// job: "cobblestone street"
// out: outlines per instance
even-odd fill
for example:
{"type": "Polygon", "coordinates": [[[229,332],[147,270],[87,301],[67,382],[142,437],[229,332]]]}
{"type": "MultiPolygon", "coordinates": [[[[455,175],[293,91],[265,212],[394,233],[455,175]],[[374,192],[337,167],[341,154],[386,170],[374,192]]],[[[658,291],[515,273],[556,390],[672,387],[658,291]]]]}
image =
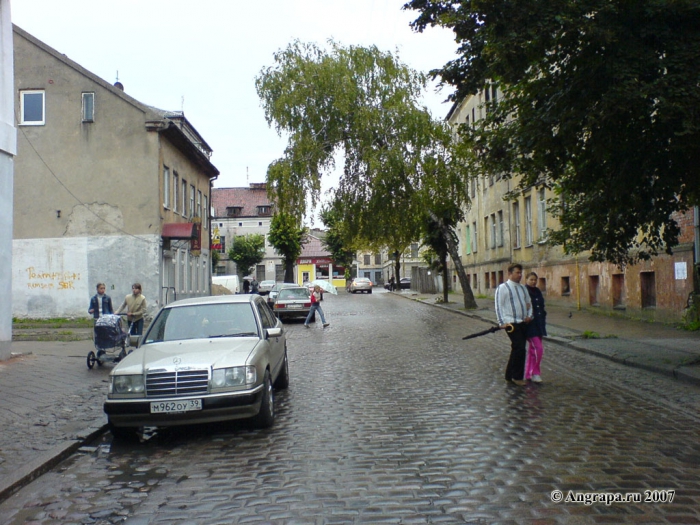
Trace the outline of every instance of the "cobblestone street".
{"type": "MultiPolygon", "coordinates": [[[[463,342],[462,336],[488,327],[483,322],[379,291],[373,294],[327,296],[322,306],[331,325],[324,330],[319,323],[306,331],[300,323],[287,323],[291,386],[276,396],[277,419],[272,430],[257,431],[240,424],[181,429],[160,433],[145,442],[112,441],[108,434],[0,504],[0,521],[5,524],[202,524],[267,523],[292,524],[397,523],[501,524],[700,523],[700,388],[636,368],[625,366],[546,342],[541,384],[518,387],[503,380],[510,343],[503,332],[463,342]],[[642,498],[642,502],[592,503],[596,493],[642,498]],[[560,493],[562,498],[588,498],[588,502],[555,501],[560,493]]],[[[92,385],[87,392],[100,410],[104,395],[96,395],[92,385]]]]}

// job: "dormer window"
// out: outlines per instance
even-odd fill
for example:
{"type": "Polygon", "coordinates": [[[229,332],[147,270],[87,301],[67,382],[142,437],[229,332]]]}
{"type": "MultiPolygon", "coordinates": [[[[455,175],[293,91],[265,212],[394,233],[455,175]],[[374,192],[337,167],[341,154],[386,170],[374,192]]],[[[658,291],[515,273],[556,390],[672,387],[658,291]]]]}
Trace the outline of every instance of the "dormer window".
{"type": "Polygon", "coordinates": [[[233,206],[231,207],[226,207],[227,217],[236,217],[240,216],[242,211],[242,207],[240,206],[233,206]]]}
{"type": "Polygon", "coordinates": [[[269,216],[271,213],[271,206],[267,205],[262,205],[257,207],[259,216],[269,216]]]}

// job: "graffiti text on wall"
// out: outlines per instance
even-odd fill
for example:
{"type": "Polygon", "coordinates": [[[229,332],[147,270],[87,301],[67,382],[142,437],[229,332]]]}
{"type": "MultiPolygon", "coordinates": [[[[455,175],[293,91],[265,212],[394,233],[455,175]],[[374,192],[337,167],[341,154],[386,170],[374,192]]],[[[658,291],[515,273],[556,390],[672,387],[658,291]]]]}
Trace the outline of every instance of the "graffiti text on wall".
{"type": "Polygon", "coordinates": [[[74,285],[75,281],[79,281],[81,277],[80,273],[72,272],[42,272],[33,267],[28,267],[26,270],[28,277],[28,288],[33,289],[62,290],[75,289],[74,285]]]}

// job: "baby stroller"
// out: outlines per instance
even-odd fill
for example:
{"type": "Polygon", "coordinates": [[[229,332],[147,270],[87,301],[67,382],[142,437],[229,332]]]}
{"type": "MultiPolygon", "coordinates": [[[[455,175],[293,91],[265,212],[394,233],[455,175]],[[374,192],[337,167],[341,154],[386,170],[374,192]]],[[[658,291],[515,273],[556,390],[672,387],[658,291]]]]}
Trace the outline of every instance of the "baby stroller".
{"type": "Polygon", "coordinates": [[[122,315],[109,314],[100,317],[96,320],[94,328],[94,339],[95,351],[89,351],[87,358],[87,365],[89,369],[92,369],[96,362],[99,367],[106,362],[110,362],[117,363],[127,355],[126,346],[126,342],[129,337],[129,333],[122,327],[122,315]]]}

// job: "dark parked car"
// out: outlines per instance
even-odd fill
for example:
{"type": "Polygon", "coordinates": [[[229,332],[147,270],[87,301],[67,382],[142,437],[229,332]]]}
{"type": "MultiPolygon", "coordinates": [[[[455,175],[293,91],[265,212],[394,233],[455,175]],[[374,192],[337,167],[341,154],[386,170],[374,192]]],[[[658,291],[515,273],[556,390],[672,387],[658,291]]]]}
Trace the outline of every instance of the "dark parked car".
{"type": "Polygon", "coordinates": [[[411,287],[411,278],[409,277],[405,277],[400,279],[399,284],[399,288],[402,289],[410,289],[411,287]]]}

